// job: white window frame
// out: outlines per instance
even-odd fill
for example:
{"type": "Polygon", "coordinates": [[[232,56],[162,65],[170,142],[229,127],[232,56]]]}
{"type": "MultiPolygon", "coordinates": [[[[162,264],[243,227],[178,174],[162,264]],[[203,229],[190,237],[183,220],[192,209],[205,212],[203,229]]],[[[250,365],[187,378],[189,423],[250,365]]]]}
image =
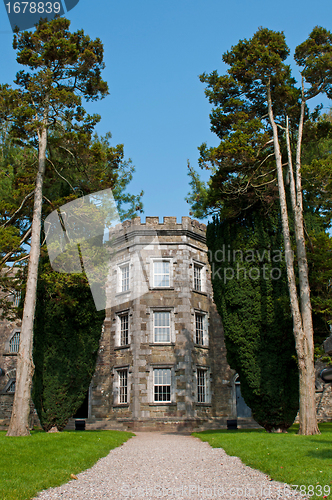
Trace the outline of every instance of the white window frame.
{"type": "Polygon", "coordinates": [[[205,293],[206,291],[206,275],[205,277],[206,270],[206,266],[202,263],[197,261],[193,261],[192,264],[192,282],[193,290],[198,292],[202,292],[205,293]],[[196,277],[195,276],[195,269],[199,269],[200,273],[199,284],[201,286],[198,286],[196,277]]]}
{"type": "Polygon", "coordinates": [[[126,261],[118,265],[118,283],[117,290],[118,288],[118,293],[125,293],[130,292],[130,280],[131,276],[130,269],[130,261],[126,261]],[[124,277],[123,274],[126,269],[128,275],[127,276],[124,281],[124,277]]]}
{"type": "Polygon", "coordinates": [[[196,381],[196,402],[203,405],[206,404],[210,404],[211,400],[210,395],[210,371],[209,367],[197,366],[195,375],[196,381]],[[202,400],[202,398],[200,394],[199,387],[203,387],[198,383],[201,381],[201,375],[204,374],[204,400],[202,400]]]}
{"type": "Polygon", "coordinates": [[[195,346],[208,347],[209,343],[209,337],[208,333],[209,327],[208,316],[206,312],[204,311],[199,310],[195,310],[194,313],[194,326],[193,330],[194,342],[195,346]],[[203,329],[202,334],[202,343],[197,343],[197,318],[198,316],[202,318],[202,325],[203,329]]]}
{"type": "Polygon", "coordinates": [[[18,354],[19,350],[19,340],[18,342],[14,341],[15,336],[17,339],[18,333],[20,336],[21,330],[20,328],[16,328],[14,329],[13,329],[10,335],[7,339],[5,343],[5,353],[14,355],[18,354]],[[12,342],[14,342],[16,349],[13,347],[12,342]]]}
{"type": "Polygon", "coordinates": [[[115,374],[114,372],[115,378],[113,388],[113,398],[115,406],[128,406],[130,399],[130,385],[129,366],[115,367],[115,374]],[[121,386],[121,373],[126,374],[126,386],[121,386]],[[123,394],[122,389],[126,389],[123,394]],[[126,396],[124,399],[124,395],[126,396]]]}
{"type": "Polygon", "coordinates": [[[9,341],[9,352],[12,353],[17,353],[19,352],[20,338],[20,330],[16,330],[11,337],[9,341]]]}
{"type": "Polygon", "coordinates": [[[126,347],[130,345],[131,338],[130,337],[130,328],[131,324],[130,317],[130,309],[122,311],[116,313],[116,339],[115,343],[116,347],[126,347]],[[128,323],[127,322],[128,330],[127,334],[128,338],[128,343],[126,344],[122,342],[122,322],[124,317],[127,317],[128,323]]]}
{"type": "Polygon", "coordinates": [[[175,344],[175,336],[174,313],[174,308],[154,307],[150,309],[150,319],[149,323],[150,335],[150,344],[161,345],[175,344]],[[155,313],[169,313],[169,341],[155,341],[155,313]]]}
{"type": "MultiPolygon", "coordinates": [[[[168,257],[159,257],[157,258],[151,258],[150,273],[150,278],[151,288],[158,289],[165,289],[172,288],[173,286],[173,259],[168,257]],[[155,272],[155,266],[157,263],[161,263],[163,262],[168,263],[169,268],[169,272],[164,274],[164,276],[168,276],[168,284],[166,285],[161,285],[156,282],[155,277],[156,273],[155,272]]],[[[158,276],[163,276],[163,274],[158,272],[158,276]]]]}
{"type": "Polygon", "coordinates": [[[153,343],[171,343],[171,311],[153,311],[153,343]],[[167,337],[166,339],[163,337],[167,337]]]}
{"type": "Polygon", "coordinates": [[[123,370],[118,370],[119,384],[119,404],[128,404],[128,369],[121,369],[123,370]]]}
{"type": "Polygon", "coordinates": [[[172,369],[169,367],[154,367],[152,372],[153,380],[153,403],[158,404],[168,404],[172,403],[172,399],[173,394],[172,387],[172,369]],[[156,399],[156,393],[155,388],[157,387],[169,388],[169,399],[161,399],[163,400],[156,399]],[[162,376],[163,378],[166,377],[166,380],[162,380],[162,384],[155,382],[160,382],[160,379],[156,379],[157,374],[158,372],[158,377],[162,376]]]}

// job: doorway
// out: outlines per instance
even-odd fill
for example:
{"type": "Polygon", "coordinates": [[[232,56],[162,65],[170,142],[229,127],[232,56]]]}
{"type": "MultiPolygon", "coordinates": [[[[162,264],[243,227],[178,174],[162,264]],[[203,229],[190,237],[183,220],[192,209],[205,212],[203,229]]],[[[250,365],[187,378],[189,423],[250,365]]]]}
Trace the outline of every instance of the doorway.
{"type": "Polygon", "coordinates": [[[89,397],[90,387],[87,392],[84,400],[82,404],[73,417],[74,418],[88,418],[89,416],[89,397]]]}
{"type": "Polygon", "coordinates": [[[244,399],[243,398],[241,393],[240,380],[239,375],[235,380],[235,387],[236,405],[237,417],[240,418],[251,418],[251,411],[250,407],[246,404],[244,399]]]}

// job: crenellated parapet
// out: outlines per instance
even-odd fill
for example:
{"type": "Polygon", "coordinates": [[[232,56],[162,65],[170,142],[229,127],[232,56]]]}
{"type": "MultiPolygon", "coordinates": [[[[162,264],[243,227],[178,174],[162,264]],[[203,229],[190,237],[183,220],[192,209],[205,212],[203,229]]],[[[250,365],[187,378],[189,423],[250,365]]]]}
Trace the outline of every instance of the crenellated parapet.
{"type": "Polygon", "coordinates": [[[121,244],[121,241],[124,237],[127,241],[138,235],[143,236],[143,235],[150,236],[156,235],[158,237],[180,237],[184,236],[198,241],[204,244],[206,243],[206,225],[198,221],[187,216],[183,216],[180,223],[177,222],[177,218],[172,216],[164,216],[162,222],[160,222],[159,217],[151,216],[147,216],[145,222],[141,222],[141,218],[137,217],[131,220],[127,220],[120,224],[118,224],[109,230],[110,238],[115,239],[115,244],[121,244]]]}

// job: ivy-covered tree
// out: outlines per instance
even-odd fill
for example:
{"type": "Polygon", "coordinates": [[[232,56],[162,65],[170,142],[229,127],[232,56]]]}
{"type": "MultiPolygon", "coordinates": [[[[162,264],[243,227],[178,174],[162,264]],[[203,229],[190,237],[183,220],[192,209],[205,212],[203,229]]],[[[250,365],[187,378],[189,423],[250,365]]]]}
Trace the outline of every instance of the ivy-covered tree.
{"type": "Polygon", "coordinates": [[[212,208],[228,219],[251,209],[259,200],[268,210],[277,200],[280,208],[288,284],[300,378],[300,434],[319,434],[316,416],[313,328],[305,237],[301,155],[304,126],[309,117],[307,101],[321,93],[331,96],[331,74],[332,34],[323,28],[316,27],[310,34],[307,40],[295,49],[295,60],[301,69],[302,81],[299,89],[289,67],[285,62],[290,52],[283,33],[261,28],[248,40],[242,40],[223,55],[223,60],[229,67],[227,74],[220,77],[215,70],[209,75],[203,74],[200,80],[207,83],[206,95],[214,106],[211,116],[212,129],[220,139],[219,147],[208,149],[204,143],[200,149],[201,154],[200,163],[202,167],[211,168],[212,174],[208,187],[203,185],[194,171],[190,170],[193,192],[188,199],[198,216],[212,208]],[[291,236],[293,228],[298,272],[296,276],[291,236]]]}
{"type": "Polygon", "coordinates": [[[241,382],[241,392],[247,404],[251,408],[253,418],[268,431],[282,432],[292,425],[299,408],[299,380],[291,314],[289,306],[287,283],[280,218],[272,213],[268,218],[256,208],[242,217],[230,220],[220,220],[217,216],[207,227],[207,241],[212,272],[212,280],[214,296],[218,311],[222,318],[229,365],[239,374],[241,382]]]}
{"type": "Polygon", "coordinates": [[[94,371],[105,312],[96,310],[88,281],[83,274],[59,274],[52,270],[46,254],[41,261],[37,292],[37,303],[34,330],[34,340],[33,357],[35,368],[32,396],[42,426],[46,432],[55,427],[61,431],[67,423],[69,418],[73,416],[84,401],[94,371]]]}

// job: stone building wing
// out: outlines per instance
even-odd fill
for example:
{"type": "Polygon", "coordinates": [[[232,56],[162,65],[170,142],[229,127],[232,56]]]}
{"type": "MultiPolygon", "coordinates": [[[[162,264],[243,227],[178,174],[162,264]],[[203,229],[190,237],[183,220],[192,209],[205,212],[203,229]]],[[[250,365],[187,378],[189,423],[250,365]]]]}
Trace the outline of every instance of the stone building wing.
{"type": "Polygon", "coordinates": [[[222,325],[214,304],[205,236],[206,226],[185,216],[179,224],[175,217],[164,217],[162,224],[157,217],[146,217],[146,222],[142,224],[139,217],[115,227],[110,232],[110,268],[107,286],[107,308],[96,371],[92,381],[89,414],[89,422],[118,422],[130,427],[196,426],[201,423],[234,417],[234,404],[232,390],[232,378],[234,373],[227,364],[222,325]]]}

